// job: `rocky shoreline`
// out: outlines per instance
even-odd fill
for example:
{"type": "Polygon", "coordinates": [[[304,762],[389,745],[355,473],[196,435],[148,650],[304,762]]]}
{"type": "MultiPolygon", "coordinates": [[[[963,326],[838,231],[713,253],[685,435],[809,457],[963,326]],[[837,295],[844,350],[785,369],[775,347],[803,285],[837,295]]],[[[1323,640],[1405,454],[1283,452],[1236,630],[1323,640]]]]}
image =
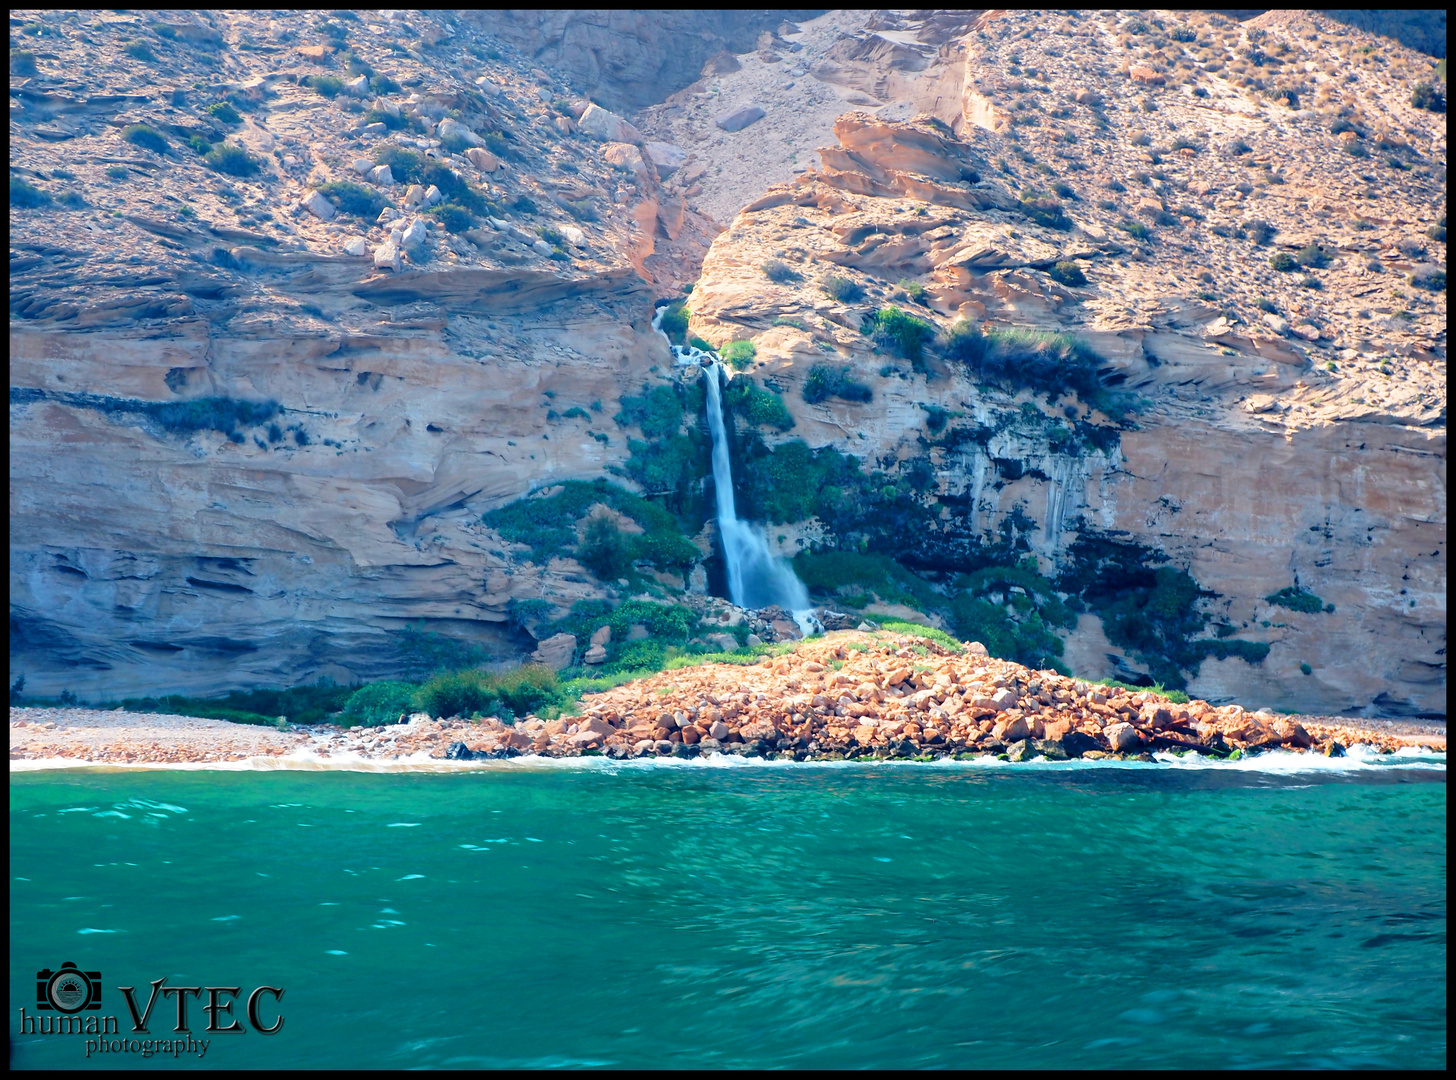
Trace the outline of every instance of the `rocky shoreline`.
{"type": "Polygon", "coordinates": [[[998,756],[1011,761],[1143,758],[1162,749],[1226,760],[1270,748],[1337,756],[1359,743],[1387,753],[1409,745],[1445,750],[1445,722],[1284,716],[1198,701],[1180,705],[1151,692],[1107,687],[989,657],[974,642],[957,652],[909,634],[839,631],[799,643],[792,652],[750,665],[709,664],[660,673],[583,699],[582,714],[548,721],[530,715],[510,725],[496,719],[432,718],[420,713],[402,725],[347,729],[326,725],[280,730],[195,718],[81,709],[11,708],[11,760],[62,759],[123,764],[224,762],[309,752],[320,758],[351,757],[382,761],[421,756],[458,761],[526,756],[691,757],[716,753],[787,760],[928,759],[998,756]]]}

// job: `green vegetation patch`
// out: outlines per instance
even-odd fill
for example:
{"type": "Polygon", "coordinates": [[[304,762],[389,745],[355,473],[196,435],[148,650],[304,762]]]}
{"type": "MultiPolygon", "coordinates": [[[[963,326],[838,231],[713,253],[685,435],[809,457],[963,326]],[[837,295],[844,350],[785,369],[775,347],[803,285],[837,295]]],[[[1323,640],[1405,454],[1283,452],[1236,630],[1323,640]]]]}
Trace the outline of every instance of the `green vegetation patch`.
{"type": "Polygon", "coordinates": [[[1144,664],[1158,683],[1177,690],[1186,688],[1185,671],[1196,675],[1203,658],[1237,656],[1249,663],[1261,663],[1269,651],[1265,643],[1196,637],[1204,630],[1209,617],[1197,609],[1197,601],[1206,595],[1185,571],[1155,564],[1162,560],[1152,549],[1085,529],[1068,550],[1064,571],[1057,584],[1061,593],[1075,598],[1075,606],[1085,605],[1101,617],[1108,639],[1144,664]]]}
{"type": "Polygon", "coordinates": [[[484,216],[490,211],[485,197],[451,168],[421,154],[392,144],[387,144],[376,150],[375,159],[378,164],[388,164],[395,181],[400,184],[419,184],[427,188],[432,184],[438,188],[446,203],[452,203],[477,216],[484,216]]]}
{"type": "Polygon", "coordinates": [[[756,357],[756,347],[751,341],[733,341],[724,346],[720,352],[721,358],[735,371],[743,371],[750,367],[756,357]]]}
{"type": "Polygon", "coordinates": [[[1324,601],[1315,594],[1296,586],[1291,585],[1265,597],[1267,602],[1296,611],[1308,613],[1317,613],[1324,609],[1324,601]]]}
{"type": "Polygon", "coordinates": [[[22,178],[12,175],[10,179],[10,206],[18,208],[34,208],[47,205],[53,200],[50,193],[31,184],[22,178]]]}
{"type": "Polygon", "coordinates": [[[759,387],[750,377],[741,375],[729,381],[724,394],[724,401],[729,410],[755,427],[772,427],[785,432],[793,427],[795,422],[781,397],[773,392],[759,387]]]}
{"type": "Polygon", "coordinates": [[[1060,199],[1034,190],[1030,190],[1022,193],[1020,200],[1020,210],[1026,217],[1040,225],[1057,230],[1069,230],[1073,224],[1070,218],[1066,216],[1060,199]]]}
{"type": "Polygon", "coordinates": [[[151,126],[143,124],[131,124],[122,129],[122,138],[126,141],[157,153],[166,153],[170,146],[169,142],[163,134],[151,126]]]}
{"type": "Polygon", "coordinates": [[[895,306],[888,306],[877,311],[864,323],[863,330],[875,340],[876,344],[911,362],[917,370],[921,370],[925,348],[935,337],[935,328],[930,322],[908,314],[895,306]]]}
{"type": "Polygon", "coordinates": [[[839,275],[831,275],[823,280],[821,287],[824,293],[831,298],[842,303],[853,303],[863,298],[865,294],[863,288],[851,278],[839,275]]]}
{"type": "Polygon", "coordinates": [[[339,720],[343,726],[376,726],[407,721],[409,714],[414,710],[414,700],[418,687],[413,683],[394,681],[381,681],[364,686],[353,692],[346,702],[339,720]]]}
{"type": "Polygon", "coordinates": [[[361,218],[372,223],[377,217],[386,204],[382,196],[371,187],[350,181],[332,181],[320,185],[317,190],[337,206],[341,211],[361,218]]]}
{"type": "Polygon", "coordinates": [[[947,331],[941,346],[944,358],[964,365],[978,378],[999,384],[1011,390],[1028,389],[1047,394],[1051,398],[1063,393],[1071,393],[1113,417],[1121,417],[1127,403],[1104,387],[1099,372],[1105,361],[1091,347],[1074,335],[1017,328],[998,329],[987,332],[962,319],[947,331]]]}
{"type": "Polygon", "coordinates": [[[691,313],[684,300],[676,300],[666,306],[666,311],[662,313],[659,325],[661,330],[667,335],[672,344],[682,346],[686,345],[686,336],[688,324],[691,313]]]}
{"type": "Polygon", "coordinates": [[[121,704],[126,711],[167,713],[276,727],[280,716],[295,724],[321,724],[342,709],[356,688],[338,686],[330,679],[325,678],[314,684],[286,689],[265,688],[248,691],[234,691],[220,698],[203,698],[180,695],[126,699],[121,704]]]}
{"type": "Polygon", "coordinates": [[[543,665],[524,665],[498,674],[471,669],[437,675],[420,686],[413,699],[420,708],[435,717],[453,717],[496,716],[508,721],[529,713],[539,713],[549,708],[567,709],[574,702],[562,685],[557,672],[543,665]]]}
{"type": "Polygon", "coordinates": [[[814,364],[802,388],[803,399],[810,404],[817,404],[831,397],[838,397],[847,401],[865,403],[872,400],[873,392],[870,387],[854,380],[851,375],[849,367],[826,364],[814,364]]]}
{"type": "Polygon", "coordinates": [[[623,534],[629,557],[627,563],[643,558],[661,570],[685,572],[703,556],[684,534],[675,516],[662,507],[603,479],[590,482],[567,481],[560,492],[548,497],[527,497],[486,513],[481,520],[498,531],[506,541],[530,546],[533,560],[544,566],[555,554],[578,554],[577,522],[598,502],[628,517],[644,530],[641,534],[623,534]]]}
{"type": "Polygon", "coordinates": [[[229,175],[243,178],[250,177],[262,170],[259,162],[242,147],[228,144],[218,144],[204,155],[204,161],[207,166],[215,171],[229,175]]]}

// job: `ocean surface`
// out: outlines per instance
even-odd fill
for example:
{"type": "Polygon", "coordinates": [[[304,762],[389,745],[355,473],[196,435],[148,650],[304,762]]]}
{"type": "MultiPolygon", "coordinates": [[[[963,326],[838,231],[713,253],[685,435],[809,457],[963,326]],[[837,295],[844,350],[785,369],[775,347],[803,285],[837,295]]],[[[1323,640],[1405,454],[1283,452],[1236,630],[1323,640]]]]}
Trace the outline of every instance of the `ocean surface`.
{"type": "Polygon", "coordinates": [[[1257,767],[1154,765],[885,765],[506,763],[443,772],[67,770],[11,774],[11,1065],[20,1068],[610,1068],[1444,1068],[1446,1064],[1446,792],[1444,760],[1407,756],[1378,765],[1305,758],[1257,767]],[[20,1034],[21,1012],[37,1018],[37,973],[69,963],[100,974],[100,1009],[76,1015],[117,1018],[119,1035],[20,1034]],[[134,986],[140,1010],[160,978],[201,992],[158,996],[145,1035],[135,1033],[120,986],[134,986]],[[239,987],[232,1014],[243,1034],[206,1033],[208,987],[239,987]],[[258,997],[262,1035],[248,1023],[247,999],[259,985],[283,990],[258,997]],[[178,999],[186,1003],[190,1037],[175,1033],[178,999]]]}

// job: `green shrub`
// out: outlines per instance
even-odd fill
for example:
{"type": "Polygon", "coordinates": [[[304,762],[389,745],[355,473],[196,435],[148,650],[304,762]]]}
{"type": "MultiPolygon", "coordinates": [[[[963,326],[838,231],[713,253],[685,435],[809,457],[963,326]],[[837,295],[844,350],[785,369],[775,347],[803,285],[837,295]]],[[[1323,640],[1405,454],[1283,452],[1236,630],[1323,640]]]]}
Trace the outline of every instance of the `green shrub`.
{"type": "Polygon", "coordinates": [[[337,206],[341,211],[364,219],[372,223],[386,204],[381,195],[371,187],[350,181],[332,181],[319,186],[317,190],[337,206]]]}
{"type": "Polygon", "coordinates": [[[845,303],[852,303],[862,299],[865,294],[863,288],[853,280],[847,277],[835,275],[826,278],[822,284],[822,288],[826,295],[837,301],[845,303]]]}
{"type": "Polygon", "coordinates": [[[134,40],[123,46],[123,51],[128,55],[136,59],[151,63],[156,62],[157,56],[146,41],[134,40]]]}
{"type": "Polygon", "coordinates": [[[1436,113],[1444,113],[1446,109],[1444,94],[1440,88],[1434,84],[1427,82],[1422,82],[1417,84],[1413,90],[1410,101],[1413,107],[1436,113]]]}
{"type": "Polygon", "coordinates": [[[79,209],[89,205],[83,196],[78,190],[68,190],[61,193],[57,198],[57,202],[61,205],[69,209],[79,209]]]}
{"type": "Polygon", "coordinates": [[[326,98],[334,98],[342,91],[345,81],[338,77],[329,75],[308,76],[307,85],[326,98]]]}
{"type": "Polygon", "coordinates": [[[115,165],[107,168],[104,175],[114,180],[127,180],[130,176],[130,172],[125,166],[115,165]]]}
{"type": "Polygon", "coordinates": [[[688,346],[706,352],[717,352],[711,343],[700,337],[694,336],[690,336],[687,340],[688,346]]]}
{"type": "Polygon", "coordinates": [[[751,366],[756,356],[756,347],[751,341],[735,341],[724,346],[720,353],[721,358],[735,371],[742,371],[751,366]]]}
{"type": "Polygon", "coordinates": [[[671,302],[663,313],[659,325],[672,343],[680,346],[684,345],[689,320],[691,313],[683,300],[671,302]]]}
{"type": "Polygon", "coordinates": [[[762,271],[771,281],[781,284],[787,284],[799,280],[800,276],[790,265],[780,259],[771,259],[764,262],[761,266],[762,271]]]}
{"type": "Polygon", "coordinates": [[[169,141],[156,129],[144,124],[131,124],[122,129],[122,138],[126,141],[158,153],[165,153],[169,148],[169,141]]]}
{"type": "Polygon", "coordinates": [[[1020,202],[1021,212],[1029,219],[1046,227],[1058,230],[1069,230],[1072,226],[1072,221],[1064,214],[1062,203],[1056,197],[1045,195],[1036,191],[1027,191],[1022,194],[1020,202]]]}
{"type": "Polygon", "coordinates": [[[1447,287],[1446,273],[1442,271],[1435,271],[1419,277],[1412,275],[1408,275],[1407,282],[1413,287],[1420,288],[1434,292],[1445,292],[1447,287]]]}
{"type": "Polygon", "coordinates": [[[1265,597],[1267,602],[1292,610],[1307,613],[1319,613],[1323,608],[1324,604],[1323,600],[1311,592],[1291,586],[1265,597]]]}
{"type": "Polygon", "coordinates": [[[234,127],[242,122],[242,118],[231,102],[223,101],[209,105],[206,111],[223,124],[234,127]]]}
{"type": "MultiPolygon", "coordinates": [[[[593,482],[567,481],[561,492],[548,498],[524,498],[486,513],[482,522],[496,529],[507,542],[529,545],[533,559],[543,566],[555,554],[577,550],[576,522],[598,501],[636,522],[644,531],[628,538],[632,548],[632,560],[646,559],[662,570],[686,571],[703,557],[683,533],[680,525],[668,510],[603,479],[593,482]]],[[[693,459],[693,466],[706,464],[693,459]]],[[[704,475],[700,468],[694,478],[704,475]]]]}
{"type": "Polygon", "coordinates": [[[1118,227],[1136,239],[1141,240],[1148,240],[1152,235],[1152,231],[1145,223],[1132,219],[1125,219],[1117,224],[1118,227]]]}
{"type": "Polygon", "coordinates": [[[250,177],[260,172],[260,164],[244,148],[234,145],[220,144],[205,154],[204,161],[208,167],[218,172],[242,178],[250,177]]]}
{"type": "Polygon", "coordinates": [[[392,681],[381,681],[362,687],[350,696],[344,707],[341,719],[345,725],[375,726],[406,721],[413,706],[413,698],[418,688],[412,683],[392,681]]]}
{"type": "Polygon", "coordinates": [[[435,676],[419,688],[415,695],[414,703],[434,717],[503,715],[506,720],[554,706],[558,708],[571,704],[555,671],[542,665],[526,665],[497,675],[470,669],[435,676]]]}
{"type": "Polygon", "coordinates": [[[1260,219],[1252,219],[1242,226],[1243,235],[1256,245],[1262,246],[1266,244],[1276,231],[1274,227],[1267,222],[1260,219]]]}
{"type": "Polygon", "coordinates": [[[188,142],[189,147],[201,156],[207,155],[212,149],[213,144],[204,134],[194,134],[189,137],[188,142]]]}
{"type": "Polygon", "coordinates": [[[927,302],[927,292],[925,287],[922,283],[902,278],[899,283],[899,288],[903,290],[910,301],[924,306],[927,302]]]}
{"type": "Polygon", "coordinates": [[[918,370],[923,361],[924,346],[935,338],[935,329],[929,322],[907,314],[897,307],[889,306],[878,311],[866,322],[865,329],[881,347],[888,348],[901,357],[910,361],[918,370]]]}
{"type": "Polygon", "coordinates": [[[27,208],[32,208],[48,205],[52,198],[50,194],[44,190],[36,187],[23,179],[12,175],[10,179],[10,207],[27,208]]]}
{"type": "Polygon", "coordinates": [[[576,558],[601,581],[615,581],[628,575],[632,567],[633,546],[630,540],[609,518],[598,516],[589,520],[582,539],[577,546],[576,558]]]}
{"type": "Polygon", "coordinates": [[[257,725],[278,726],[277,717],[282,716],[294,724],[318,724],[326,721],[345,706],[355,688],[337,686],[331,679],[325,678],[315,684],[285,689],[264,688],[247,691],[234,691],[221,698],[208,699],[174,695],[157,698],[125,699],[122,704],[129,711],[157,711],[257,725]]]}
{"type": "Polygon", "coordinates": [[[724,395],[725,403],[730,410],[754,426],[768,426],[785,431],[793,427],[795,422],[782,399],[778,394],[758,387],[749,376],[741,376],[730,380],[724,395]]]}
{"type": "Polygon", "coordinates": [[[1052,278],[1065,286],[1072,287],[1087,285],[1087,279],[1081,268],[1075,261],[1064,260],[1056,263],[1049,273],[1052,278]]]}
{"type": "Polygon", "coordinates": [[[464,232],[473,226],[475,218],[472,214],[458,203],[446,202],[433,207],[428,213],[437,218],[448,232],[459,234],[464,232]]]}
{"type": "Polygon", "coordinates": [[[1326,252],[1317,244],[1312,243],[1301,250],[1295,257],[1300,264],[1308,267],[1321,268],[1327,266],[1330,260],[1326,252]]]}
{"type": "Polygon", "coordinates": [[[1277,314],[1279,310],[1276,304],[1264,297],[1261,297],[1256,300],[1256,306],[1264,312],[1277,314]]]}
{"type": "Polygon", "coordinates": [[[1289,272],[1295,270],[1298,265],[1297,260],[1286,252],[1278,252],[1270,257],[1269,264],[1273,269],[1279,272],[1289,272]]]}
{"type": "Polygon", "coordinates": [[[1114,416],[1117,412],[1117,401],[1107,393],[1100,380],[1099,372],[1104,360],[1081,340],[1071,335],[1011,328],[983,334],[974,324],[961,320],[943,338],[942,353],[947,359],[963,364],[977,377],[999,383],[1010,389],[1030,388],[1053,395],[1068,391],[1114,416]]]}
{"type": "Polygon", "coordinates": [[[872,400],[873,394],[871,388],[854,380],[847,365],[843,367],[826,364],[814,364],[802,388],[803,399],[810,404],[817,404],[831,397],[838,397],[847,401],[864,403],[872,400]]]}
{"type": "Polygon", "coordinates": [[[1306,662],[1301,662],[1299,666],[1301,673],[1306,676],[1312,675],[1312,667],[1306,662]]]}
{"type": "Polygon", "coordinates": [[[21,50],[15,50],[10,53],[10,72],[15,75],[25,77],[32,77],[38,75],[38,69],[35,56],[32,52],[21,50]]]}
{"type": "Polygon", "coordinates": [[[1300,285],[1306,288],[1319,290],[1323,288],[1323,282],[1315,276],[1306,274],[1300,279],[1300,285]]]}

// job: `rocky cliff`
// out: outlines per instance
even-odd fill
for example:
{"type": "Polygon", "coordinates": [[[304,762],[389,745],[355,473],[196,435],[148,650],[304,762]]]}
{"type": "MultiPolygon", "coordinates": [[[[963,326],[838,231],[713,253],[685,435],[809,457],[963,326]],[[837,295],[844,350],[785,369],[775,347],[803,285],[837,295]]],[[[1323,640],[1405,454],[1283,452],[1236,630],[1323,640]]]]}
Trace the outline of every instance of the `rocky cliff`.
{"type": "Polygon", "coordinates": [[[691,286],[689,335],[754,344],[734,406],[741,494],[786,550],[891,559],[902,584],[840,587],[840,599],[1054,640],[1079,676],[1185,676],[1196,694],[1314,712],[1445,713],[1444,122],[1411,101],[1431,77],[1425,57],[1319,17],[977,13],[675,14],[666,23],[620,14],[215,14],[196,20],[129,13],[12,13],[11,142],[11,663],[34,691],[110,695],[385,676],[401,670],[401,637],[506,660],[533,648],[532,630],[582,600],[681,595],[710,545],[701,390],[649,326],[654,302],[691,286]],[[584,555],[584,529],[598,517],[640,540],[627,578],[584,555]],[[670,527],[626,499],[635,490],[676,515],[670,527]]]}

